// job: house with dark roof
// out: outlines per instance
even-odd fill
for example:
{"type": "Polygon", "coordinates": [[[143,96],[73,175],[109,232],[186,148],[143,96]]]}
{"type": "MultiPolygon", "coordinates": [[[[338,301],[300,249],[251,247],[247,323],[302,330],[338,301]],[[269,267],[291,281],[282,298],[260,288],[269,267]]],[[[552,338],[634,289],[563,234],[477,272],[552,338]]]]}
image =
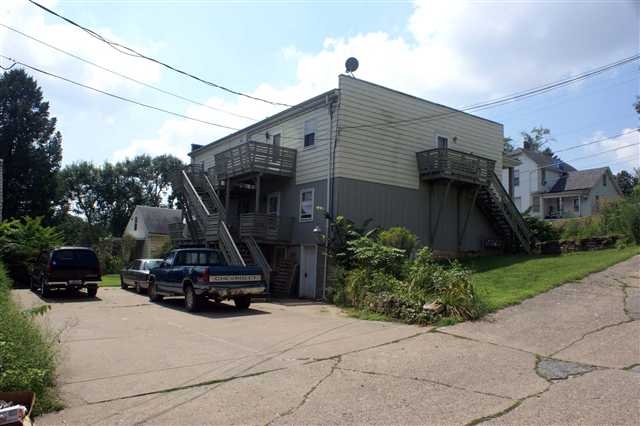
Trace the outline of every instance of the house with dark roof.
{"type": "Polygon", "coordinates": [[[521,213],[527,211],[534,216],[546,218],[553,218],[571,216],[589,216],[597,211],[602,201],[620,197],[621,193],[608,167],[579,171],[569,164],[556,157],[534,150],[518,148],[504,157],[521,162],[508,171],[503,171],[502,181],[505,186],[509,188],[514,203],[521,213]]]}
{"type": "Polygon", "coordinates": [[[132,254],[132,258],[149,258],[158,257],[163,246],[170,240],[169,231],[169,224],[180,222],[182,221],[182,210],[144,206],[138,205],[131,216],[123,234],[133,237],[136,241],[136,244],[132,254]]]}
{"type": "Polygon", "coordinates": [[[541,207],[544,217],[589,216],[598,212],[603,202],[620,198],[622,197],[622,193],[609,167],[601,167],[592,169],[576,171],[569,171],[556,181],[548,192],[541,194],[541,207]]]}

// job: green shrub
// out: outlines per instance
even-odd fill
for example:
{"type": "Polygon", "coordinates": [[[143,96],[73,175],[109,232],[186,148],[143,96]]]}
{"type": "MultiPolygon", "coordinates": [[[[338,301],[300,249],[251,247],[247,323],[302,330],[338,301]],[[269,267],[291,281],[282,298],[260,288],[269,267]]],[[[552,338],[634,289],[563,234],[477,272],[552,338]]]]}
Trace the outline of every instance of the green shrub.
{"type": "Polygon", "coordinates": [[[384,292],[396,292],[404,284],[391,274],[369,268],[361,267],[348,272],[345,277],[345,301],[350,306],[361,308],[368,293],[378,294],[384,292]]]}
{"type": "Polygon", "coordinates": [[[417,236],[404,227],[393,227],[382,231],[378,234],[379,242],[383,245],[403,250],[407,256],[411,257],[413,254],[417,246],[417,236]]]}
{"type": "Polygon", "coordinates": [[[634,188],[632,195],[626,198],[605,204],[601,211],[601,217],[602,229],[608,234],[619,234],[624,235],[628,242],[633,242],[640,245],[640,184],[634,188]]]}
{"type": "Polygon", "coordinates": [[[349,242],[347,251],[355,265],[362,268],[371,269],[396,276],[400,276],[404,268],[406,260],[404,250],[386,246],[378,242],[367,236],[364,236],[349,242]]]}
{"type": "Polygon", "coordinates": [[[33,263],[41,252],[46,249],[62,244],[63,240],[62,234],[54,227],[42,226],[42,217],[34,218],[27,217],[22,220],[15,219],[0,223],[0,256],[8,268],[12,278],[18,282],[24,283],[28,282],[31,268],[33,263]]]}
{"type": "Polygon", "coordinates": [[[34,415],[61,408],[54,391],[54,376],[55,362],[54,339],[44,334],[31,319],[32,315],[41,314],[47,309],[41,309],[21,312],[10,297],[10,284],[4,268],[0,263],[0,391],[32,390],[37,395],[34,415]]]}
{"type": "Polygon", "coordinates": [[[525,215],[524,220],[530,231],[532,236],[536,241],[541,242],[554,240],[558,240],[560,237],[560,232],[555,228],[547,221],[538,218],[533,216],[525,215]]]}

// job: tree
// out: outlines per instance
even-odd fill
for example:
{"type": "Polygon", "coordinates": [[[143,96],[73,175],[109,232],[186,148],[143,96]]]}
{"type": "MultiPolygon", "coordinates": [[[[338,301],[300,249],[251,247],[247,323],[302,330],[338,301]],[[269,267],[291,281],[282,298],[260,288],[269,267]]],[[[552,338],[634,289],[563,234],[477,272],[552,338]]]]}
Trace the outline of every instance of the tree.
{"type": "Polygon", "coordinates": [[[622,169],[615,177],[618,185],[624,196],[628,197],[632,195],[634,187],[639,184],[640,180],[636,172],[636,176],[635,176],[628,172],[622,169]]]}
{"type": "Polygon", "coordinates": [[[49,116],[49,103],[43,100],[42,91],[35,80],[22,69],[5,72],[0,78],[0,156],[4,161],[4,217],[9,218],[44,216],[48,217],[55,202],[56,184],[55,174],[59,171],[62,157],[62,136],[55,128],[57,119],[49,116]]]}
{"type": "Polygon", "coordinates": [[[142,155],[113,164],[106,162],[101,166],[86,162],[75,163],[64,168],[60,173],[60,183],[62,204],[60,209],[62,213],[70,212],[87,220],[91,235],[82,237],[92,241],[106,235],[121,236],[130,217],[137,205],[144,205],[156,207],[163,205],[174,207],[176,197],[171,188],[171,176],[184,167],[182,161],[170,155],[164,155],[153,158],[146,155],[142,155]]]}
{"type": "MultiPolygon", "coordinates": [[[[555,141],[555,139],[550,136],[550,130],[541,126],[533,128],[529,133],[522,131],[521,135],[523,139],[523,148],[527,150],[536,151],[540,151],[542,146],[555,141]]],[[[553,155],[553,151],[547,146],[543,152],[547,155],[553,155]]]]}
{"type": "Polygon", "coordinates": [[[509,153],[513,151],[514,149],[513,143],[512,145],[513,139],[510,137],[504,137],[503,140],[503,153],[509,153]]]}
{"type": "Polygon", "coordinates": [[[634,107],[637,113],[640,114],[640,97],[637,97],[636,100],[635,104],[634,102],[634,107]]]}

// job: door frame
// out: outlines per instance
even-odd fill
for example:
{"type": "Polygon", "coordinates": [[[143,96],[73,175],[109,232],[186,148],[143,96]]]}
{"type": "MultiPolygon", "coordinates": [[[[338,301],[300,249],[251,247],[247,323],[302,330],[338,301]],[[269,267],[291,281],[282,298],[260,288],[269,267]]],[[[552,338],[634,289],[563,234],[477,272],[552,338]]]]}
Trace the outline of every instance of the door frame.
{"type": "Polygon", "coordinates": [[[313,288],[314,288],[314,294],[312,299],[316,299],[317,283],[317,270],[318,262],[317,264],[318,254],[318,248],[317,244],[300,244],[300,259],[299,280],[300,284],[298,290],[298,297],[303,297],[301,294],[301,289],[304,281],[304,277],[303,275],[306,268],[305,261],[305,247],[313,247],[315,255],[314,258],[315,269],[314,273],[315,281],[313,288]]]}

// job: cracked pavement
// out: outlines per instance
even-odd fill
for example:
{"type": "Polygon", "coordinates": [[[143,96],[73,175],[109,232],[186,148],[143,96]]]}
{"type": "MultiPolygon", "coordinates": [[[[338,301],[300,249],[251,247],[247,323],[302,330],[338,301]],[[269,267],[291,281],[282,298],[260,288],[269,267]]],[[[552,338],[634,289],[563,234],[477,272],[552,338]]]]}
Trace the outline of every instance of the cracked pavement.
{"type": "MultiPolygon", "coordinates": [[[[41,322],[60,335],[60,388],[68,408],[36,419],[38,424],[257,424],[261,425],[302,424],[636,424],[640,423],[640,255],[575,283],[567,284],[493,314],[483,320],[437,328],[358,320],[345,317],[334,307],[312,302],[255,303],[248,313],[239,313],[229,304],[212,304],[196,316],[182,311],[180,299],[149,305],[145,297],[119,289],[101,289],[97,302],[84,299],[51,299],[52,309],[41,322]]],[[[24,307],[43,303],[35,294],[17,289],[13,294],[24,307]]]]}

